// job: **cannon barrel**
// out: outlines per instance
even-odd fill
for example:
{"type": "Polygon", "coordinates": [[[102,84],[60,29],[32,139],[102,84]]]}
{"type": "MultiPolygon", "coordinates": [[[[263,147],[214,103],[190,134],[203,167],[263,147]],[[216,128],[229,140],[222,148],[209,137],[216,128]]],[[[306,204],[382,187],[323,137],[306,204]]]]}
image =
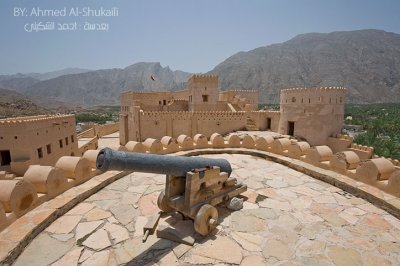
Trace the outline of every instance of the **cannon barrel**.
{"type": "Polygon", "coordinates": [[[197,169],[216,166],[220,167],[220,171],[228,173],[229,176],[232,171],[230,163],[224,159],[216,159],[197,157],[174,156],[150,154],[130,152],[116,151],[109,148],[104,148],[99,153],[97,157],[96,164],[97,169],[104,171],[110,170],[129,171],[143,172],[147,173],[164,174],[174,176],[186,176],[186,173],[194,169],[197,169]]]}

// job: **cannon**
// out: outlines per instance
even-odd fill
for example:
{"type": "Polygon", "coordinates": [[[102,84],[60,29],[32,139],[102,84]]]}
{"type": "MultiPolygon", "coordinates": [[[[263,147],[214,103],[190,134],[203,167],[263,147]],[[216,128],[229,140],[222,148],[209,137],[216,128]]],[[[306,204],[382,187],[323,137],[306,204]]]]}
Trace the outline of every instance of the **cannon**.
{"type": "Polygon", "coordinates": [[[230,176],[232,172],[231,164],[226,159],[216,159],[197,157],[174,156],[115,151],[108,148],[104,148],[99,153],[97,157],[96,164],[97,169],[104,171],[110,170],[131,171],[160,174],[166,174],[166,181],[165,190],[160,193],[157,203],[159,208],[164,212],[176,211],[180,213],[185,217],[194,220],[194,229],[200,234],[204,236],[211,232],[217,226],[218,218],[218,212],[215,206],[221,203],[225,203],[247,190],[247,186],[238,183],[236,178],[230,176]]]}

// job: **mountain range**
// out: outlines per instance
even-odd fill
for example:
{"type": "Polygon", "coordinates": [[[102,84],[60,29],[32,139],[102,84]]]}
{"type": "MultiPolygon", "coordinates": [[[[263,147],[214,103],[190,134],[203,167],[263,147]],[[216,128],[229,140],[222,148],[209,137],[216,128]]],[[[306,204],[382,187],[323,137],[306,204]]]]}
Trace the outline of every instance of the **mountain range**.
{"type": "Polygon", "coordinates": [[[46,114],[50,113],[50,111],[36,104],[29,98],[15,91],[8,90],[0,88],[0,119],[9,117],[33,115],[46,114]]]}
{"type": "MultiPolygon", "coordinates": [[[[400,35],[380,30],[359,30],[343,32],[301,34],[283,43],[265,46],[246,52],[240,52],[228,58],[206,74],[218,74],[221,89],[255,89],[260,91],[260,103],[277,103],[279,99],[279,91],[286,87],[343,86],[348,89],[347,102],[354,103],[400,102],[400,35]]],[[[193,74],[181,71],[173,71],[168,67],[163,67],[158,63],[146,63],[142,62],[120,69],[108,69],[91,71],[84,69],[70,69],[42,74],[32,73],[0,76],[0,87],[16,91],[29,97],[35,102],[46,105],[56,105],[61,104],[86,106],[103,105],[118,105],[120,92],[128,90],[143,91],[178,90],[184,88],[187,79],[193,74]]]]}
{"type": "Polygon", "coordinates": [[[400,35],[378,30],[361,30],[357,31],[324,33],[312,33],[299,35],[286,42],[258,48],[248,52],[240,52],[230,57],[209,72],[220,76],[220,87],[225,88],[256,89],[260,91],[261,102],[279,102],[279,92],[282,88],[295,87],[336,86],[343,86],[347,88],[347,102],[356,103],[400,102],[400,35]]]}

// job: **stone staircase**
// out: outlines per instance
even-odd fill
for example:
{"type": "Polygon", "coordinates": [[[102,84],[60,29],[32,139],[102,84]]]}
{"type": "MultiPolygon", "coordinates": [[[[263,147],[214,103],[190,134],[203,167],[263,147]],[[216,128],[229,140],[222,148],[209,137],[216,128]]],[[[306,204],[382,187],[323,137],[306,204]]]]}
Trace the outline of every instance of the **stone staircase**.
{"type": "Polygon", "coordinates": [[[250,119],[252,118],[247,118],[246,125],[246,130],[249,131],[259,131],[259,129],[256,125],[254,121],[255,120],[250,119]]]}

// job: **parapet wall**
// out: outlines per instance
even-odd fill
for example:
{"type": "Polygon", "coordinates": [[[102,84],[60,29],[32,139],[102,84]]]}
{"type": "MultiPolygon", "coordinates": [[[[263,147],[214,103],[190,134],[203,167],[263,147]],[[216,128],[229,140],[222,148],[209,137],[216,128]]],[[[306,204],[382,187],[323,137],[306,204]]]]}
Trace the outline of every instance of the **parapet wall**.
{"type": "Polygon", "coordinates": [[[307,105],[308,104],[344,104],[344,97],[347,90],[343,87],[316,87],[314,88],[295,88],[285,89],[281,90],[280,99],[280,103],[283,104],[307,105]]]}
{"type": "MultiPolygon", "coordinates": [[[[379,157],[362,162],[352,150],[333,154],[329,147],[325,146],[310,147],[308,143],[282,137],[274,139],[270,136],[265,137],[232,135],[225,140],[219,133],[214,133],[209,140],[203,134],[197,134],[193,137],[183,135],[179,136],[178,141],[167,136],[163,137],[161,141],[156,139],[149,139],[142,143],[130,143],[118,149],[134,149],[138,152],[165,154],[172,153],[179,155],[192,156],[211,153],[235,153],[253,155],[280,163],[340,188],[355,195],[359,196],[384,209],[396,217],[400,219],[400,167],[393,165],[398,162],[379,157]],[[327,169],[332,171],[325,171],[319,168],[327,169]],[[310,164],[317,166],[313,168],[310,164]],[[286,157],[296,158],[295,160],[286,157]]],[[[6,237],[1,258],[2,262],[12,263],[33,238],[58,217],[64,214],[83,199],[88,197],[108,184],[127,174],[113,171],[95,176],[96,172],[94,168],[98,151],[88,150],[83,157],[66,157],[60,158],[55,167],[41,166],[32,166],[23,178],[17,178],[13,180],[0,180],[0,230],[4,236],[15,235],[17,240],[9,241],[6,237]],[[60,194],[64,193],[55,199],[31,212],[32,209],[46,201],[60,194]],[[17,231],[21,225],[30,229],[22,232],[17,231]],[[19,217],[18,221],[8,228],[3,230],[19,217]],[[89,180],[83,186],[72,187],[89,180]]]]}
{"type": "Polygon", "coordinates": [[[208,137],[213,133],[217,132],[221,134],[225,134],[237,130],[244,129],[246,124],[246,112],[213,111],[177,112],[160,112],[144,111],[140,113],[140,135],[148,137],[161,139],[163,136],[168,135],[176,138],[181,134],[193,136],[198,132],[201,132],[208,137]]]}
{"type": "MultiPolygon", "coordinates": [[[[94,156],[84,156],[82,157],[68,156],[64,156],[58,159],[55,166],[31,165],[22,177],[17,177],[13,176],[12,179],[5,180],[0,178],[0,212],[4,210],[4,215],[0,215],[0,232],[17,219],[36,207],[71,188],[88,180],[98,173],[96,170],[92,169],[93,165],[89,160],[93,161],[94,156]]],[[[89,150],[88,154],[94,153],[89,150]]]]}
{"type": "Polygon", "coordinates": [[[117,132],[119,129],[119,123],[118,122],[114,123],[101,125],[97,125],[94,127],[96,134],[98,137],[102,137],[106,135],[108,135],[117,132]]]}
{"type": "Polygon", "coordinates": [[[83,138],[100,137],[114,133],[118,131],[119,129],[119,124],[118,122],[116,123],[107,124],[101,125],[95,125],[91,128],[78,134],[78,138],[83,138]]]}
{"type": "MultiPolygon", "coordinates": [[[[356,152],[348,149],[334,153],[330,147],[324,145],[320,146],[312,146],[308,143],[304,141],[299,141],[285,137],[278,137],[274,138],[270,137],[244,136],[239,137],[238,135],[232,134],[225,140],[221,134],[213,133],[207,142],[207,136],[201,134],[197,134],[192,138],[193,135],[179,135],[179,142],[168,136],[164,136],[158,139],[163,139],[162,146],[160,140],[154,139],[145,140],[143,147],[147,147],[142,152],[151,152],[160,154],[164,154],[191,149],[208,149],[241,148],[258,150],[296,159],[316,166],[325,169],[333,171],[377,188],[396,197],[400,197],[400,170],[399,161],[380,157],[364,160],[360,158],[356,152]]],[[[350,137],[344,136],[337,136],[338,139],[350,139],[350,137]]],[[[365,150],[371,152],[369,148],[365,150]]]]}
{"type": "Polygon", "coordinates": [[[198,82],[202,83],[207,82],[217,82],[218,84],[218,75],[204,75],[194,74],[196,75],[192,75],[190,79],[189,77],[188,83],[194,82],[198,82]]]}
{"type": "Polygon", "coordinates": [[[29,124],[32,123],[37,124],[38,122],[47,121],[45,122],[53,121],[57,121],[61,119],[70,118],[74,118],[74,115],[40,115],[36,116],[32,116],[16,117],[12,118],[0,119],[0,124],[5,125],[12,125],[16,123],[20,123],[18,124],[25,123],[29,124]]]}

